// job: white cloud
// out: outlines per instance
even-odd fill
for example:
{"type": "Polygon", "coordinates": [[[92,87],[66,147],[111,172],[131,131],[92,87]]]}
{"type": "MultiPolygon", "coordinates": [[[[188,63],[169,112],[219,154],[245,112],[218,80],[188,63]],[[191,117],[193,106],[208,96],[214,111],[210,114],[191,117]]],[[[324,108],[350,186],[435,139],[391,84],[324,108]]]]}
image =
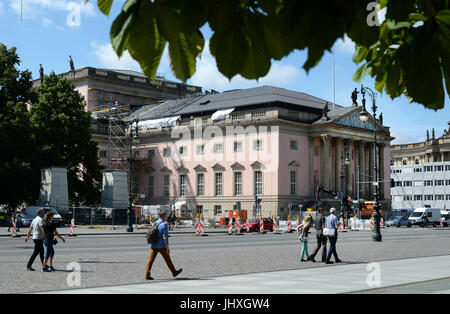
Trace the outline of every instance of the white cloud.
{"type": "Polygon", "coordinates": [[[49,19],[44,17],[43,19],[42,17],[42,23],[44,27],[48,27],[49,26],[53,23],[52,20],[49,19]]]}
{"type": "Polygon", "coordinates": [[[96,7],[96,1],[91,1],[87,3],[83,0],[26,0],[22,2],[15,0],[6,0],[9,2],[9,6],[17,13],[15,14],[22,15],[22,19],[34,20],[45,16],[52,11],[55,12],[62,12],[62,14],[66,15],[69,13],[68,6],[69,3],[77,3],[80,5],[80,9],[81,15],[90,16],[97,16],[96,7]]]}
{"type": "Polygon", "coordinates": [[[425,141],[425,136],[416,136],[408,134],[394,130],[392,130],[392,136],[396,138],[395,139],[392,143],[393,144],[403,144],[416,143],[425,141]]]}
{"type": "Polygon", "coordinates": [[[345,35],[343,40],[342,38],[336,41],[335,45],[334,45],[333,49],[345,54],[353,54],[355,51],[355,43],[346,35],[345,35]]]}
{"type": "Polygon", "coordinates": [[[294,84],[301,76],[301,70],[298,68],[282,61],[276,61],[272,63],[272,66],[269,72],[265,77],[258,80],[248,80],[239,75],[234,77],[231,81],[218,71],[214,57],[211,54],[209,48],[209,41],[205,43],[205,47],[201,58],[197,59],[197,65],[196,72],[193,77],[189,80],[189,83],[203,87],[207,89],[213,89],[221,91],[229,89],[246,88],[254,87],[264,85],[272,85],[282,87],[286,85],[294,84]]]}
{"type": "Polygon", "coordinates": [[[140,66],[130,55],[126,50],[120,59],[119,58],[110,43],[106,44],[99,44],[96,42],[91,42],[90,45],[93,49],[93,54],[97,57],[98,61],[102,67],[112,69],[124,69],[137,71],[141,72],[140,66]]]}
{"type": "Polygon", "coordinates": [[[0,3],[0,14],[1,16],[4,12],[4,4],[2,3],[0,3]]]}

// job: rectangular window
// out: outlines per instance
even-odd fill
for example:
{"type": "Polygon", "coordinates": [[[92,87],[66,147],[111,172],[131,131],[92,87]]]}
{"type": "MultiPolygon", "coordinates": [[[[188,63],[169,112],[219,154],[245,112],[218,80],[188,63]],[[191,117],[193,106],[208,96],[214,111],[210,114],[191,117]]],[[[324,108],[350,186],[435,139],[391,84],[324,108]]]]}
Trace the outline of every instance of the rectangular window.
{"type": "Polygon", "coordinates": [[[234,142],[234,152],[242,152],[242,142],[234,142]]]}
{"type": "Polygon", "coordinates": [[[214,146],[214,153],[222,153],[223,151],[223,144],[221,143],[215,143],[214,146]]]}
{"type": "Polygon", "coordinates": [[[290,140],[290,149],[293,150],[298,150],[298,144],[297,140],[290,140]]]}
{"type": "Polygon", "coordinates": [[[425,195],[424,198],[425,196],[425,201],[433,201],[434,197],[433,195],[425,195]]]}
{"type": "Polygon", "coordinates": [[[136,194],[140,193],[140,172],[139,170],[135,170],[133,176],[132,189],[132,193],[136,194]]]}
{"type": "Polygon", "coordinates": [[[215,173],[215,196],[222,196],[223,194],[223,173],[215,173]]]}
{"type": "Polygon", "coordinates": [[[414,201],[422,201],[423,200],[423,196],[421,195],[414,195],[414,201]]]}
{"type": "Polygon", "coordinates": [[[187,178],[186,174],[182,174],[179,176],[180,180],[179,185],[180,196],[186,196],[186,184],[187,178]]]}
{"type": "Polygon", "coordinates": [[[151,149],[147,151],[147,155],[148,159],[153,159],[155,156],[155,150],[153,149],[151,149]]]}
{"type": "Polygon", "coordinates": [[[198,155],[202,155],[204,154],[204,150],[205,146],[203,145],[197,145],[196,147],[197,153],[198,155]]]}
{"type": "Polygon", "coordinates": [[[431,166],[424,166],[424,172],[432,172],[433,171],[433,167],[431,166]]]}
{"type": "Polygon", "coordinates": [[[148,195],[150,198],[154,197],[154,176],[149,176],[149,184],[148,195]]]}
{"type": "Polygon", "coordinates": [[[438,201],[443,201],[444,199],[444,195],[435,195],[435,200],[438,201]]]}
{"type": "Polygon", "coordinates": [[[431,180],[425,180],[424,182],[424,186],[433,186],[433,181],[431,180]]]}
{"type": "Polygon", "coordinates": [[[187,148],[185,146],[181,146],[180,148],[179,146],[179,155],[182,156],[186,156],[187,154],[187,148]]]}
{"type": "Polygon", "coordinates": [[[414,172],[417,173],[418,173],[422,172],[422,168],[414,168],[414,172]]]}
{"type": "Polygon", "coordinates": [[[403,184],[404,187],[411,187],[412,185],[412,181],[404,181],[403,184]]]}
{"type": "Polygon", "coordinates": [[[100,158],[107,158],[107,151],[106,150],[103,150],[99,151],[100,158]]]}
{"type": "Polygon", "coordinates": [[[169,148],[164,148],[163,151],[163,156],[166,157],[171,157],[171,149],[169,148]]]}
{"type": "Polygon", "coordinates": [[[400,181],[395,181],[395,187],[402,187],[402,182],[400,181]]]}
{"type": "Polygon", "coordinates": [[[204,175],[203,173],[198,173],[197,176],[197,196],[204,196],[205,192],[205,188],[204,175]]]}
{"type": "Polygon", "coordinates": [[[290,171],[290,195],[293,196],[297,195],[297,171],[290,171]]]}
{"type": "Polygon", "coordinates": [[[445,171],[450,171],[450,165],[446,165],[445,167],[445,171]]]}
{"type": "Polygon", "coordinates": [[[444,180],[435,180],[435,186],[444,186],[444,180]]]}
{"type": "Polygon", "coordinates": [[[258,139],[259,140],[255,140],[254,143],[254,150],[257,151],[262,151],[263,149],[263,141],[258,139]]]}
{"type": "Polygon", "coordinates": [[[164,175],[163,178],[163,196],[165,197],[169,197],[170,195],[170,175],[164,175]]]}
{"type": "Polygon", "coordinates": [[[438,165],[437,167],[436,165],[434,171],[443,171],[444,170],[444,166],[442,165],[438,165]]]}
{"type": "Polygon", "coordinates": [[[258,195],[262,195],[263,193],[263,176],[262,171],[255,171],[254,174],[255,190],[255,194],[258,195]]]}
{"type": "Polygon", "coordinates": [[[450,180],[446,180],[445,183],[446,181],[446,186],[450,186],[450,180]]]}
{"type": "Polygon", "coordinates": [[[450,200],[450,195],[446,195],[446,199],[447,201],[450,200]]]}
{"type": "Polygon", "coordinates": [[[215,205],[214,208],[214,215],[218,215],[222,214],[222,210],[221,205],[215,205]]]}
{"type": "Polygon", "coordinates": [[[412,196],[410,195],[404,195],[404,201],[411,201],[412,200],[412,196]]]}
{"type": "Polygon", "coordinates": [[[234,194],[235,196],[239,196],[242,195],[242,172],[234,172],[234,194]]]}

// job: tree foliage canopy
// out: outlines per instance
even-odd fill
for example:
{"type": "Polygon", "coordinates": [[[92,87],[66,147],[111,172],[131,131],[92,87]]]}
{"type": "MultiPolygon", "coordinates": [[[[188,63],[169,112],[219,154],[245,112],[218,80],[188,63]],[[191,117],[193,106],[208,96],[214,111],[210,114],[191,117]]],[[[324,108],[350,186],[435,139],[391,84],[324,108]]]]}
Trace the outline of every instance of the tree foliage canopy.
{"type": "Polygon", "coordinates": [[[34,91],[30,71],[18,71],[20,61],[15,48],[9,49],[4,45],[0,43],[0,204],[7,204],[12,209],[23,203],[34,204],[39,197],[41,168],[53,166],[60,166],[68,169],[69,198],[72,204],[86,203],[95,205],[100,199],[100,189],[101,175],[96,143],[91,140],[91,118],[90,113],[85,111],[85,103],[83,97],[75,90],[72,82],[66,79],[61,79],[53,73],[45,77],[43,83],[38,89],[34,91]]]}
{"type": "MultiPolygon", "coordinates": [[[[354,75],[354,80],[360,82],[367,74],[376,78],[376,90],[385,92],[393,99],[403,94],[413,101],[435,110],[443,108],[445,99],[445,85],[450,95],[450,13],[449,0],[379,0],[380,8],[386,8],[386,20],[380,25],[371,26],[376,20],[373,7],[374,1],[368,0],[298,1],[293,0],[127,0],[112,25],[110,33],[111,42],[119,57],[126,50],[139,62],[144,73],[150,78],[154,78],[166,44],[168,44],[172,70],[177,78],[186,81],[195,73],[196,59],[204,49],[205,40],[200,30],[207,22],[213,31],[209,44],[211,53],[215,57],[219,71],[230,79],[239,74],[248,79],[257,79],[263,77],[269,72],[272,60],[279,60],[295,50],[308,50],[308,57],[302,68],[308,71],[318,64],[326,51],[330,51],[335,42],[346,35],[356,43],[355,62],[361,65],[354,75]]],[[[114,0],[97,0],[98,8],[108,16],[114,0]]]]}

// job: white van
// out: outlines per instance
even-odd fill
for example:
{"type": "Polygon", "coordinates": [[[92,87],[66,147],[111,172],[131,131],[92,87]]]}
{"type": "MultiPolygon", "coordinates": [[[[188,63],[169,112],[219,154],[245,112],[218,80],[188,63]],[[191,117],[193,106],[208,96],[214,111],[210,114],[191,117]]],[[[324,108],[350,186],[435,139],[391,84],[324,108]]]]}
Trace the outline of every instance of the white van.
{"type": "Polygon", "coordinates": [[[443,224],[444,227],[448,227],[448,226],[450,222],[450,211],[447,211],[441,210],[441,217],[443,224]]]}
{"type": "Polygon", "coordinates": [[[441,214],[441,210],[437,208],[417,208],[410,214],[409,219],[413,225],[417,225],[424,226],[426,222],[426,221],[434,226],[438,225],[440,224],[441,214]]]}

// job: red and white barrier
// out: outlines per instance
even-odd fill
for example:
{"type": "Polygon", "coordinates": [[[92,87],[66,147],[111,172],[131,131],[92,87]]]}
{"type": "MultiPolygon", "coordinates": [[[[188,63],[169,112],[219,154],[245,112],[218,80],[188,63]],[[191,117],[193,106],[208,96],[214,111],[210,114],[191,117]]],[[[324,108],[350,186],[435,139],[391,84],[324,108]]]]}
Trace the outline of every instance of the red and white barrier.
{"type": "Polygon", "coordinates": [[[233,218],[230,217],[229,220],[229,233],[228,233],[229,235],[233,234],[233,218]]]}
{"type": "Polygon", "coordinates": [[[199,235],[204,235],[204,225],[203,218],[201,215],[199,223],[199,235]]]}
{"type": "Polygon", "coordinates": [[[74,236],[74,231],[75,219],[71,219],[71,227],[70,231],[69,236],[74,236]]]}
{"type": "Polygon", "coordinates": [[[14,219],[12,219],[12,236],[15,237],[17,236],[16,224],[14,219]]]}
{"type": "Polygon", "coordinates": [[[380,223],[380,228],[384,228],[384,220],[381,216],[380,223]]]}
{"type": "Polygon", "coordinates": [[[260,217],[260,232],[263,233],[264,231],[264,225],[262,217],[260,217]]]}
{"type": "Polygon", "coordinates": [[[236,219],[236,234],[240,234],[241,227],[239,219],[236,219]]]}
{"type": "Polygon", "coordinates": [[[288,217],[287,232],[291,233],[290,232],[292,231],[291,227],[291,223],[290,216],[289,214],[288,217]]]}
{"type": "Polygon", "coordinates": [[[246,228],[247,232],[250,232],[250,228],[248,218],[246,221],[246,228]]]}
{"type": "Polygon", "coordinates": [[[196,218],[194,227],[195,229],[195,234],[198,235],[199,235],[200,231],[200,227],[199,218],[197,214],[197,218],[196,218]]]}
{"type": "Polygon", "coordinates": [[[374,230],[374,221],[372,220],[370,220],[370,231],[373,232],[374,230]]]}
{"type": "Polygon", "coordinates": [[[274,233],[277,232],[277,225],[276,218],[274,215],[273,220],[273,230],[272,230],[274,233]]]}
{"type": "Polygon", "coordinates": [[[344,231],[344,227],[343,218],[340,218],[339,221],[339,229],[337,230],[341,231],[344,231]]]}

